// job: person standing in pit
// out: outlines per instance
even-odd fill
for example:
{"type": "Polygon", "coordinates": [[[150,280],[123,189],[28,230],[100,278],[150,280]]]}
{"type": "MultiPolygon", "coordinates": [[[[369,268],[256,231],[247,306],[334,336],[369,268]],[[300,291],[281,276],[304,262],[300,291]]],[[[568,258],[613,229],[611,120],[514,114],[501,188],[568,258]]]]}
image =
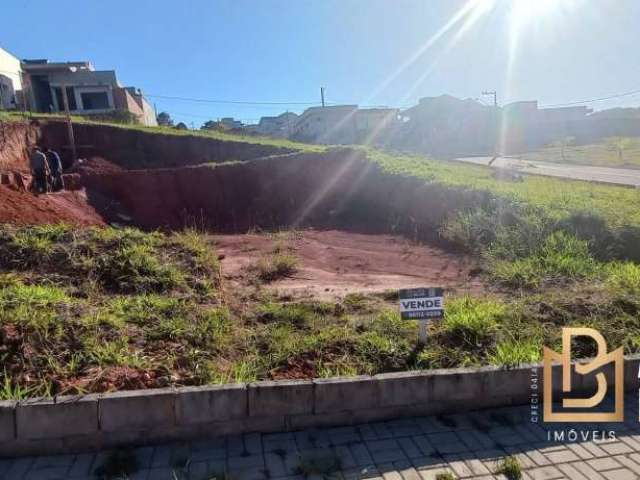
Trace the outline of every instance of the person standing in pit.
{"type": "Polygon", "coordinates": [[[35,146],[30,157],[30,163],[33,179],[33,187],[36,193],[47,193],[47,180],[48,172],[47,157],[38,146],[35,146]]]}
{"type": "Polygon", "coordinates": [[[63,171],[62,164],[59,154],[46,146],[45,150],[45,154],[47,159],[47,163],[50,175],[51,186],[51,190],[55,192],[59,191],[64,189],[64,184],[62,175],[63,171]]]}

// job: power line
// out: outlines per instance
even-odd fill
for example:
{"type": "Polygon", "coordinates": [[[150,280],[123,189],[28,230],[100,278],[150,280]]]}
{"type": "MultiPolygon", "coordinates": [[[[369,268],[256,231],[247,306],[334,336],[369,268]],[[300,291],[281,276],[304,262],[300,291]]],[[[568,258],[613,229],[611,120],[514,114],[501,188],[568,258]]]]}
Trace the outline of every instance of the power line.
{"type": "Polygon", "coordinates": [[[287,102],[265,101],[243,101],[229,100],[207,99],[172,96],[161,95],[144,93],[145,96],[155,98],[170,100],[174,100],[187,101],[199,103],[235,104],[242,105],[318,105],[318,102],[287,102]]]}
{"type": "Polygon", "coordinates": [[[541,105],[541,107],[560,107],[565,106],[578,105],[586,103],[590,103],[599,101],[603,101],[638,94],[640,93],[640,89],[636,90],[604,97],[565,103],[553,104],[541,105]]]}

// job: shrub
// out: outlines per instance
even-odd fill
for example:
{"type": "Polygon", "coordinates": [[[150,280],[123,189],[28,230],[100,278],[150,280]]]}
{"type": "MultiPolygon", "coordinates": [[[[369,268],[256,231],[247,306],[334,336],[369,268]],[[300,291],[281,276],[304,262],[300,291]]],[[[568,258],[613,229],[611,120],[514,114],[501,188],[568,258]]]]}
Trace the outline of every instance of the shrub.
{"type": "Polygon", "coordinates": [[[287,254],[275,254],[270,256],[261,258],[257,264],[258,277],[264,282],[270,282],[291,275],[297,271],[298,261],[295,256],[287,254]]]}

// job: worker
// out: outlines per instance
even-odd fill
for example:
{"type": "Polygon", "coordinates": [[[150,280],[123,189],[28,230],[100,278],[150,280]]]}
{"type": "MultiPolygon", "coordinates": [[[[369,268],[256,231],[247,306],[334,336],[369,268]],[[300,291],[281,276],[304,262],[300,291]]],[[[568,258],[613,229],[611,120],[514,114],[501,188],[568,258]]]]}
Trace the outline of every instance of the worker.
{"type": "Polygon", "coordinates": [[[33,180],[33,187],[37,193],[47,193],[47,186],[48,166],[47,157],[42,151],[39,146],[34,146],[30,159],[30,163],[33,180]]]}
{"type": "Polygon", "coordinates": [[[51,188],[52,191],[56,192],[64,189],[64,184],[62,175],[63,171],[62,164],[59,154],[53,150],[45,146],[45,154],[47,159],[47,163],[49,171],[51,188]]]}

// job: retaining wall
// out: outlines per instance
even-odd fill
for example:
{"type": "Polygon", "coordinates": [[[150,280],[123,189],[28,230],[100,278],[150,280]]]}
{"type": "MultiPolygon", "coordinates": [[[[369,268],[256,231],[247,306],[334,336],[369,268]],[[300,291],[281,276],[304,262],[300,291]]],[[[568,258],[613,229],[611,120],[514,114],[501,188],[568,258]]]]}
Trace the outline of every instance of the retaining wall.
{"type": "MultiPolygon", "coordinates": [[[[541,365],[530,365],[508,370],[495,367],[391,373],[372,376],[348,377],[302,381],[268,381],[244,384],[133,391],[0,403],[0,456],[65,453],[131,445],[139,445],[209,436],[256,432],[288,431],[314,427],[355,424],[407,416],[442,414],[525,404],[530,402],[532,391],[532,377],[537,375],[541,402],[543,373],[541,365]]],[[[637,374],[640,356],[626,358],[625,364],[625,389],[638,389],[637,374]]],[[[594,377],[575,376],[574,390],[593,393],[596,389],[594,377]]],[[[554,390],[559,393],[561,374],[560,367],[554,368],[554,390]]]]}

